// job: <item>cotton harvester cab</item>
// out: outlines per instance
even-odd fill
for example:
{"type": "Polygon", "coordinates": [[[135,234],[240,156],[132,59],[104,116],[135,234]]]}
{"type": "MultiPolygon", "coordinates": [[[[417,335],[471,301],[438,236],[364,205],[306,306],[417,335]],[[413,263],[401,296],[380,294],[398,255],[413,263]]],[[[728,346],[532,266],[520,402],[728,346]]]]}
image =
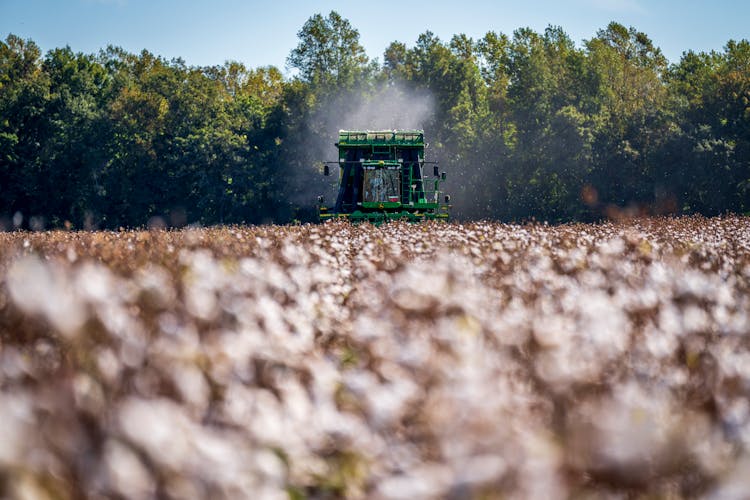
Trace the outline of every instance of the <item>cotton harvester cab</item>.
{"type": "Polygon", "coordinates": [[[334,206],[330,208],[323,206],[323,198],[319,197],[319,217],[321,221],[337,218],[347,218],[353,222],[369,222],[376,224],[393,220],[417,221],[432,220],[448,221],[450,196],[446,196],[441,200],[440,184],[445,180],[445,173],[440,173],[436,162],[426,162],[424,158],[425,144],[423,130],[393,130],[387,131],[340,131],[337,146],[339,154],[338,161],[324,163],[324,174],[329,175],[329,165],[334,162],[339,168],[338,194],[334,206]],[[425,165],[432,165],[432,176],[426,178],[424,170],[425,165]]]}

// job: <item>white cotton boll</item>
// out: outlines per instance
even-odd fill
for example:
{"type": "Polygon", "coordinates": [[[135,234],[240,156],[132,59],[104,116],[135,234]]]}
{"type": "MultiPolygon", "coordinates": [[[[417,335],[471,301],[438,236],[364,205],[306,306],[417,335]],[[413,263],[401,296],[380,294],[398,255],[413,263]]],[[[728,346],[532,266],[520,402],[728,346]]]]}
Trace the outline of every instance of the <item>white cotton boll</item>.
{"type": "Polygon", "coordinates": [[[214,321],[220,312],[217,291],[228,285],[228,275],[226,271],[208,250],[203,249],[193,252],[181,251],[180,261],[189,266],[188,270],[183,279],[183,284],[185,295],[185,304],[188,311],[193,317],[207,321],[214,321]]]}
{"type": "Polygon", "coordinates": [[[658,330],[651,323],[644,331],[644,344],[649,353],[657,359],[663,359],[672,356],[679,346],[679,341],[675,334],[669,331],[658,330]]]}
{"type": "Polygon", "coordinates": [[[103,390],[97,381],[85,374],[79,373],[73,378],[73,393],[77,407],[85,410],[92,414],[96,414],[103,411],[106,403],[103,390]]]}
{"type": "MultiPolygon", "coordinates": [[[[289,495],[285,488],[285,475],[284,465],[277,454],[269,450],[258,450],[253,452],[253,458],[252,465],[255,473],[261,476],[260,481],[256,481],[252,488],[247,488],[244,493],[260,500],[287,500],[289,495]]],[[[234,454],[230,452],[230,458],[234,454]]],[[[242,477],[236,479],[241,481],[242,477]]]]}
{"type": "Polygon", "coordinates": [[[730,428],[738,428],[750,422],[750,403],[745,398],[738,398],[731,401],[723,408],[722,414],[725,422],[730,428]]]}
{"type": "Polygon", "coordinates": [[[122,368],[120,361],[110,348],[100,348],[95,354],[96,365],[101,375],[106,382],[111,383],[115,383],[120,375],[122,368]]]}
{"type": "Polygon", "coordinates": [[[628,296],[630,300],[631,308],[635,308],[641,310],[654,308],[658,306],[661,298],[661,295],[658,290],[647,286],[648,287],[640,288],[636,291],[632,291],[628,296]]]}
{"type": "Polygon", "coordinates": [[[709,276],[702,272],[690,269],[682,273],[681,277],[677,282],[677,294],[698,299],[710,299],[714,294],[716,287],[709,276]]]}
{"type": "Polygon", "coordinates": [[[108,302],[98,304],[94,312],[111,336],[118,338],[129,338],[141,331],[140,325],[137,320],[123,304],[108,302]]]}
{"type": "Polygon", "coordinates": [[[249,329],[242,329],[237,332],[227,332],[219,336],[214,337],[210,342],[203,342],[201,349],[211,361],[208,370],[209,377],[222,384],[228,383],[235,376],[248,383],[253,380],[254,375],[250,361],[261,349],[264,339],[260,338],[257,328],[249,329]]]}
{"type": "Polygon", "coordinates": [[[117,494],[130,498],[147,498],[155,496],[155,482],[148,470],[135,453],[123,444],[115,440],[108,440],[104,448],[104,464],[110,489],[117,494]]]}
{"type": "Polygon", "coordinates": [[[278,381],[285,414],[289,418],[294,421],[304,422],[314,413],[315,409],[311,403],[307,391],[296,379],[284,377],[278,381]]]}
{"type": "Polygon", "coordinates": [[[419,393],[419,387],[411,381],[406,379],[397,379],[390,383],[380,384],[376,381],[370,381],[357,388],[357,393],[365,400],[369,417],[376,428],[395,424],[401,416],[405,410],[405,406],[419,393]]]}
{"type": "Polygon", "coordinates": [[[734,289],[736,287],[736,283],[730,284],[724,281],[722,281],[716,285],[715,298],[715,302],[720,306],[724,306],[729,307],[735,304],[737,298],[734,289]]]}
{"type": "Polygon", "coordinates": [[[506,463],[508,467],[515,465],[520,466],[520,476],[519,492],[521,497],[530,498],[561,499],[569,497],[568,486],[565,481],[560,467],[563,462],[562,451],[556,438],[547,432],[532,428],[528,428],[519,432],[518,438],[522,452],[520,465],[511,460],[506,463]]]}
{"type": "Polygon", "coordinates": [[[665,304],[660,308],[658,316],[658,328],[666,334],[679,337],[683,335],[684,331],[682,317],[678,308],[674,304],[668,303],[670,304],[665,304]]]}
{"type": "Polygon", "coordinates": [[[178,471],[191,457],[191,448],[189,440],[191,436],[191,427],[188,419],[182,408],[173,402],[166,399],[156,399],[150,400],[133,397],[129,397],[120,404],[117,414],[119,427],[127,438],[147,453],[158,464],[178,471]]]}
{"type": "Polygon", "coordinates": [[[77,273],[75,285],[78,293],[86,300],[91,303],[102,303],[112,301],[115,296],[114,290],[115,286],[115,279],[111,272],[105,267],[93,263],[87,262],[81,266],[77,273]]]}
{"type": "Polygon", "coordinates": [[[598,244],[597,248],[602,255],[613,256],[619,256],[624,252],[626,247],[623,239],[619,237],[616,237],[598,244]]]}
{"type": "Polygon", "coordinates": [[[252,392],[253,397],[251,405],[251,415],[247,422],[247,427],[255,438],[269,446],[281,446],[287,441],[287,430],[284,409],[280,402],[269,390],[259,389],[252,392]]]}
{"type": "Polygon", "coordinates": [[[363,396],[370,390],[379,384],[378,380],[374,373],[366,370],[351,370],[343,374],[345,387],[357,396],[363,396]]]}
{"type": "Polygon", "coordinates": [[[674,279],[672,270],[663,262],[658,261],[651,264],[648,269],[648,278],[656,288],[661,288],[667,286],[671,286],[672,280],[674,279]]]}
{"type": "Polygon", "coordinates": [[[118,418],[119,427],[128,439],[147,454],[154,463],[175,473],[172,477],[178,479],[178,483],[170,484],[170,488],[183,493],[194,490],[195,485],[202,485],[216,491],[220,491],[224,497],[248,497],[263,488],[265,498],[278,498],[278,493],[283,491],[283,466],[279,458],[264,449],[250,449],[240,433],[201,425],[189,418],[183,408],[171,401],[164,399],[149,400],[129,398],[120,407],[118,418]],[[191,483],[179,484],[179,478],[188,479],[191,483]]]}
{"type": "Polygon", "coordinates": [[[176,314],[166,312],[159,315],[158,320],[158,324],[161,331],[165,334],[169,336],[177,336],[180,332],[180,324],[176,314]]]}
{"type": "Polygon", "coordinates": [[[341,382],[342,376],[341,372],[337,370],[334,363],[321,357],[310,355],[304,361],[305,368],[313,375],[312,382],[312,399],[316,405],[329,404],[333,403],[333,397],[341,382]]]}
{"type": "Polygon", "coordinates": [[[625,350],[628,344],[630,327],[628,319],[621,307],[613,301],[611,297],[603,292],[593,292],[582,296],[579,304],[580,308],[578,322],[578,327],[585,341],[590,341],[601,352],[605,352],[608,358],[614,356],[625,350]]]}
{"type": "Polygon", "coordinates": [[[30,363],[28,357],[23,355],[19,350],[11,346],[3,346],[0,343],[0,379],[5,378],[9,380],[20,378],[29,373],[31,369],[30,363]]]}
{"type": "Polygon", "coordinates": [[[189,258],[190,270],[194,273],[196,278],[204,281],[206,286],[210,286],[220,281],[222,272],[220,266],[209,249],[199,249],[192,253],[189,258]]]}
{"type": "Polygon", "coordinates": [[[507,471],[508,466],[505,460],[499,455],[486,454],[480,455],[472,456],[464,460],[457,468],[456,482],[460,485],[477,487],[499,481],[507,471]]]}
{"type": "Polygon", "coordinates": [[[185,304],[188,311],[193,317],[207,321],[212,321],[217,317],[219,312],[218,301],[215,291],[211,288],[196,284],[192,284],[187,286],[186,293],[185,304]]]}
{"type": "Polygon", "coordinates": [[[200,412],[205,411],[208,405],[208,401],[210,394],[210,389],[206,380],[202,372],[196,366],[186,363],[173,363],[170,367],[170,374],[179,392],[182,399],[190,405],[190,407],[200,412]]]}
{"type": "Polygon", "coordinates": [[[281,256],[285,259],[287,263],[292,264],[303,264],[307,262],[308,256],[307,252],[305,251],[303,247],[292,242],[285,242],[282,247],[281,252],[281,256]]]}
{"type": "MultiPolygon", "coordinates": [[[[277,338],[283,338],[288,342],[294,342],[295,339],[292,338],[288,327],[284,320],[285,314],[284,308],[277,302],[268,296],[263,296],[257,302],[257,306],[255,312],[256,316],[262,325],[263,331],[277,338]]],[[[304,343],[304,339],[296,339],[296,340],[304,343]]]]}
{"type": "Polygon", "coordinates": [[[745,384],[750,384],[750,352],[743,350],[737,350],[727,346],[727,348],[721,349],[714,349],[713,351],[719,361],[719,365],[725,376],[730,377],[735,376],[741,378],[745,384]]]}
{"type": "Polygon", "coordinates": [[[578,281],[583,289],[601,289],[606,287],[609,279],[599,270],[590,269],[581,272],[578,276],[578,281]]]}
{"type": "Polygon", "coordinates": [[[141,291],[146,293],[148,299],[154,302],[153,306],[162,307],[166,307],[173,303],[177,298],[177,294],[172,283],[172,278],[164,268],[151,264],[145,267],[140,269],[135,273],[134,280],[141,291]]]}
{"type": "Polygon", "coordinates": [[[576,334],[576,324],[573,318],[565,316],[553,314],[538,314],[533,317],[532,322],[533,334],[534,338],[539,345],[546,348],[564,347],[571,343],[576,334]]]}
{"type": "Polygon", "coordinates": [[[7,285],[12,299],[26,314],[41,315],[60,332],[67,337],[71,337],[78,333],[88,318],[84,305],[76,294],[69,277],[63,270],[56,270],[36,257],[30,256],[15,261],[11,264],[7,277],[7,285]]]}
{"type": "Polygon", "coordinates": [[[301,431],[306,443],[314,449],[324,448],[334,443],[340,449],[351,449],[358,450],[358,454],[372,457],[380,455],[384,448],[383,442],[375,434],[375,430],[369,427],[363,419],[350,413],[340,412],[328,405],[320,409],[315,415],[313,419],[306,420],[313,424],[301,431]]]}
{"type": "Polygon", "coordinates": [[[541,302],[542,312],[537,312],[533,320],[534,338],[545,350],[538,355],[535,364],[539,375],[552,384],[561,387],[568,383],[579,380],[590,379],[597,376],[603,365],[627,349],[630,337],[630,327],[628,319],[621,307],[606,293],[599,291],[587,291],[578,295],[578,299],[570,304],[574,307],[565,314],[560,313],[552,303],[541,302]]]}
{"type": "MultiPolygon", "coordinates": [[[[210,428],[195,427],[191,436],[191,455],[187,471],[212,483],[221,485],[225,491],[238,490],[244,490],[253,486],[255,473],[254,464],[256,457],[250,454],[242,442],[234,442],[232,438],[237,436],[227,432],[222,433],[210,428]],[[205,474],[208,470],[211,474],[205,474]]],[[[276,475],[280,475],[280,471],[274,471],[271,467],[267,467],[270,473],[276,475]]]]}
{"type": "Polygon", "coordinates": [[[683,457],[689,455],[694,444],[706,439],[709,427],[707,419],[701,414],[680,412],[671,399],[668,392],[647,390],[634,382],[629,382],[615,389],[613,397],[576,408],[576,415],[570,416],[573,440],[581,449],[570,450],[576,455],[576,460],[584,460],[590,469],[610,472],[630,481],[645,481],[653,475],[677,466],[683,457]]]}
{"type": "Polygon", "coordinates": [[[2,393],[0,397],[0,444],[0,466],[11,467],[24,463],[26,451],[33,446],[33,437],[37,432],[34,425],[33,406],[29,396],[24,394],[2,393]]]}
{"type": "Polygon", "coordinates": [[[697,333],[706,332],[710,327],[710,318],[707,312],[703,309],[695,305],[690,304],[683,311],[683,322],[684,328],[687,333],[697,333]]]}
{"type": "Polygon", "coordinates": [[[565,345],[565,348],[545,350],[537,355],[534,364],[536,373],[554,389],[559,390],[565,389],[568,385],[577,381],[594,380],[599,374],[600,365],[598,360],[591,360],[589,356],[583,356],[580,352],[565,345]]]}
{"type": "Polygon", "coordinates": [[[119,356],[125,365],[132,368],[138,368],[142,365],[146,358],[148,345],[147,345],[144,338],[135,335],[122,339],[119,351],[119,356]]]}

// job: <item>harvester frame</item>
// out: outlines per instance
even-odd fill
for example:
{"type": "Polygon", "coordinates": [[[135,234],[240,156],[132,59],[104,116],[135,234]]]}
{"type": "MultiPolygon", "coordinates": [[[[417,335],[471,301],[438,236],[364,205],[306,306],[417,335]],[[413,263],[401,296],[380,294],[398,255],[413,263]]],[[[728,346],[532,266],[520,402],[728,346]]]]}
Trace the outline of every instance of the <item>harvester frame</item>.
{"type": "Polygon", "coordinates": [[[320,221],[343,218],[356,222],[369,222],[375,224],[397,220],[416,222],[428,220],[449,221],[450,197],[445,195],[443,203],[439,198],[444,194],[440,189],[440,185],[446,178],[445,172],[439,173],[437,162],[425,162],[425,149],[424,134],[422,130],[381,130],[377,131],[341,130],[335,145],[338,149],[339,160],[334,162],[323,162],[325,175],[330,175],[329,165],[339,165],[338,192],[335,205],[330,208],[323,205],[323,197],[318,197],[318,212],[320,221]],[[424,165],[433,165],[433,178],[429,179],[424,176],[424,165]]]}

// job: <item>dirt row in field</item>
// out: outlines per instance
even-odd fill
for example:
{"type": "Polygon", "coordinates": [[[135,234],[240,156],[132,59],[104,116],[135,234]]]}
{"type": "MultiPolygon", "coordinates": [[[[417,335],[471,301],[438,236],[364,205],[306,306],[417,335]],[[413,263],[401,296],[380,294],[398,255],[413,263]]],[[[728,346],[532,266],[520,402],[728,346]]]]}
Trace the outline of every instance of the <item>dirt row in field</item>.
{"type": "Polygon", "coordinates": [[[176,231],[0,233],[0,487],[4,496],[225,498],[368,497],[390,498],[477,497],[567,498],[614,494],[730,498],[750,489],[750,229],[750,218],[647,219],[594,225],[516,226],[495,223],[359,226],[337,223],[315,226],[217,228],[176,231]]]}

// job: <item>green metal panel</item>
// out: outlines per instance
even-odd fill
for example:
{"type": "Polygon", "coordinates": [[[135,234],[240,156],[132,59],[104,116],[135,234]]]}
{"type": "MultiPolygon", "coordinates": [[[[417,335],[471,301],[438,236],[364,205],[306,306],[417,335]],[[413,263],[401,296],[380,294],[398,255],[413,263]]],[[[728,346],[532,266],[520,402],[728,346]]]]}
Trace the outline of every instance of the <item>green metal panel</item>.
{"type": "Polygon", "coordinates": [[[423,130],[340,130],[336,144],[339,154],[339,194],[334,208],[320,207],[320,221],[335,218],[345,218],[355,222],[369,222],[377,224],[393,220],[419,221],[424,220],[448,220],[450,205],[438,203],[440,179],[435,179],[434,184],[423,173],[425,143],[423,130]],[[367,173],[380,169],[397,169],[400,180],[398,201],[366,200],[374,193],[380,198],[380,184],[364,185],[364,178],[376,179],[367,173]]]}
{"type": "Polygon", "coordinates": [[[341,130],[339,133],[338,147],[357,146],[365,145],[376,146],[391,146],[424,147],[424,133],[420,130],[401,130],[379,131],[349,131],[341,130]]]}

